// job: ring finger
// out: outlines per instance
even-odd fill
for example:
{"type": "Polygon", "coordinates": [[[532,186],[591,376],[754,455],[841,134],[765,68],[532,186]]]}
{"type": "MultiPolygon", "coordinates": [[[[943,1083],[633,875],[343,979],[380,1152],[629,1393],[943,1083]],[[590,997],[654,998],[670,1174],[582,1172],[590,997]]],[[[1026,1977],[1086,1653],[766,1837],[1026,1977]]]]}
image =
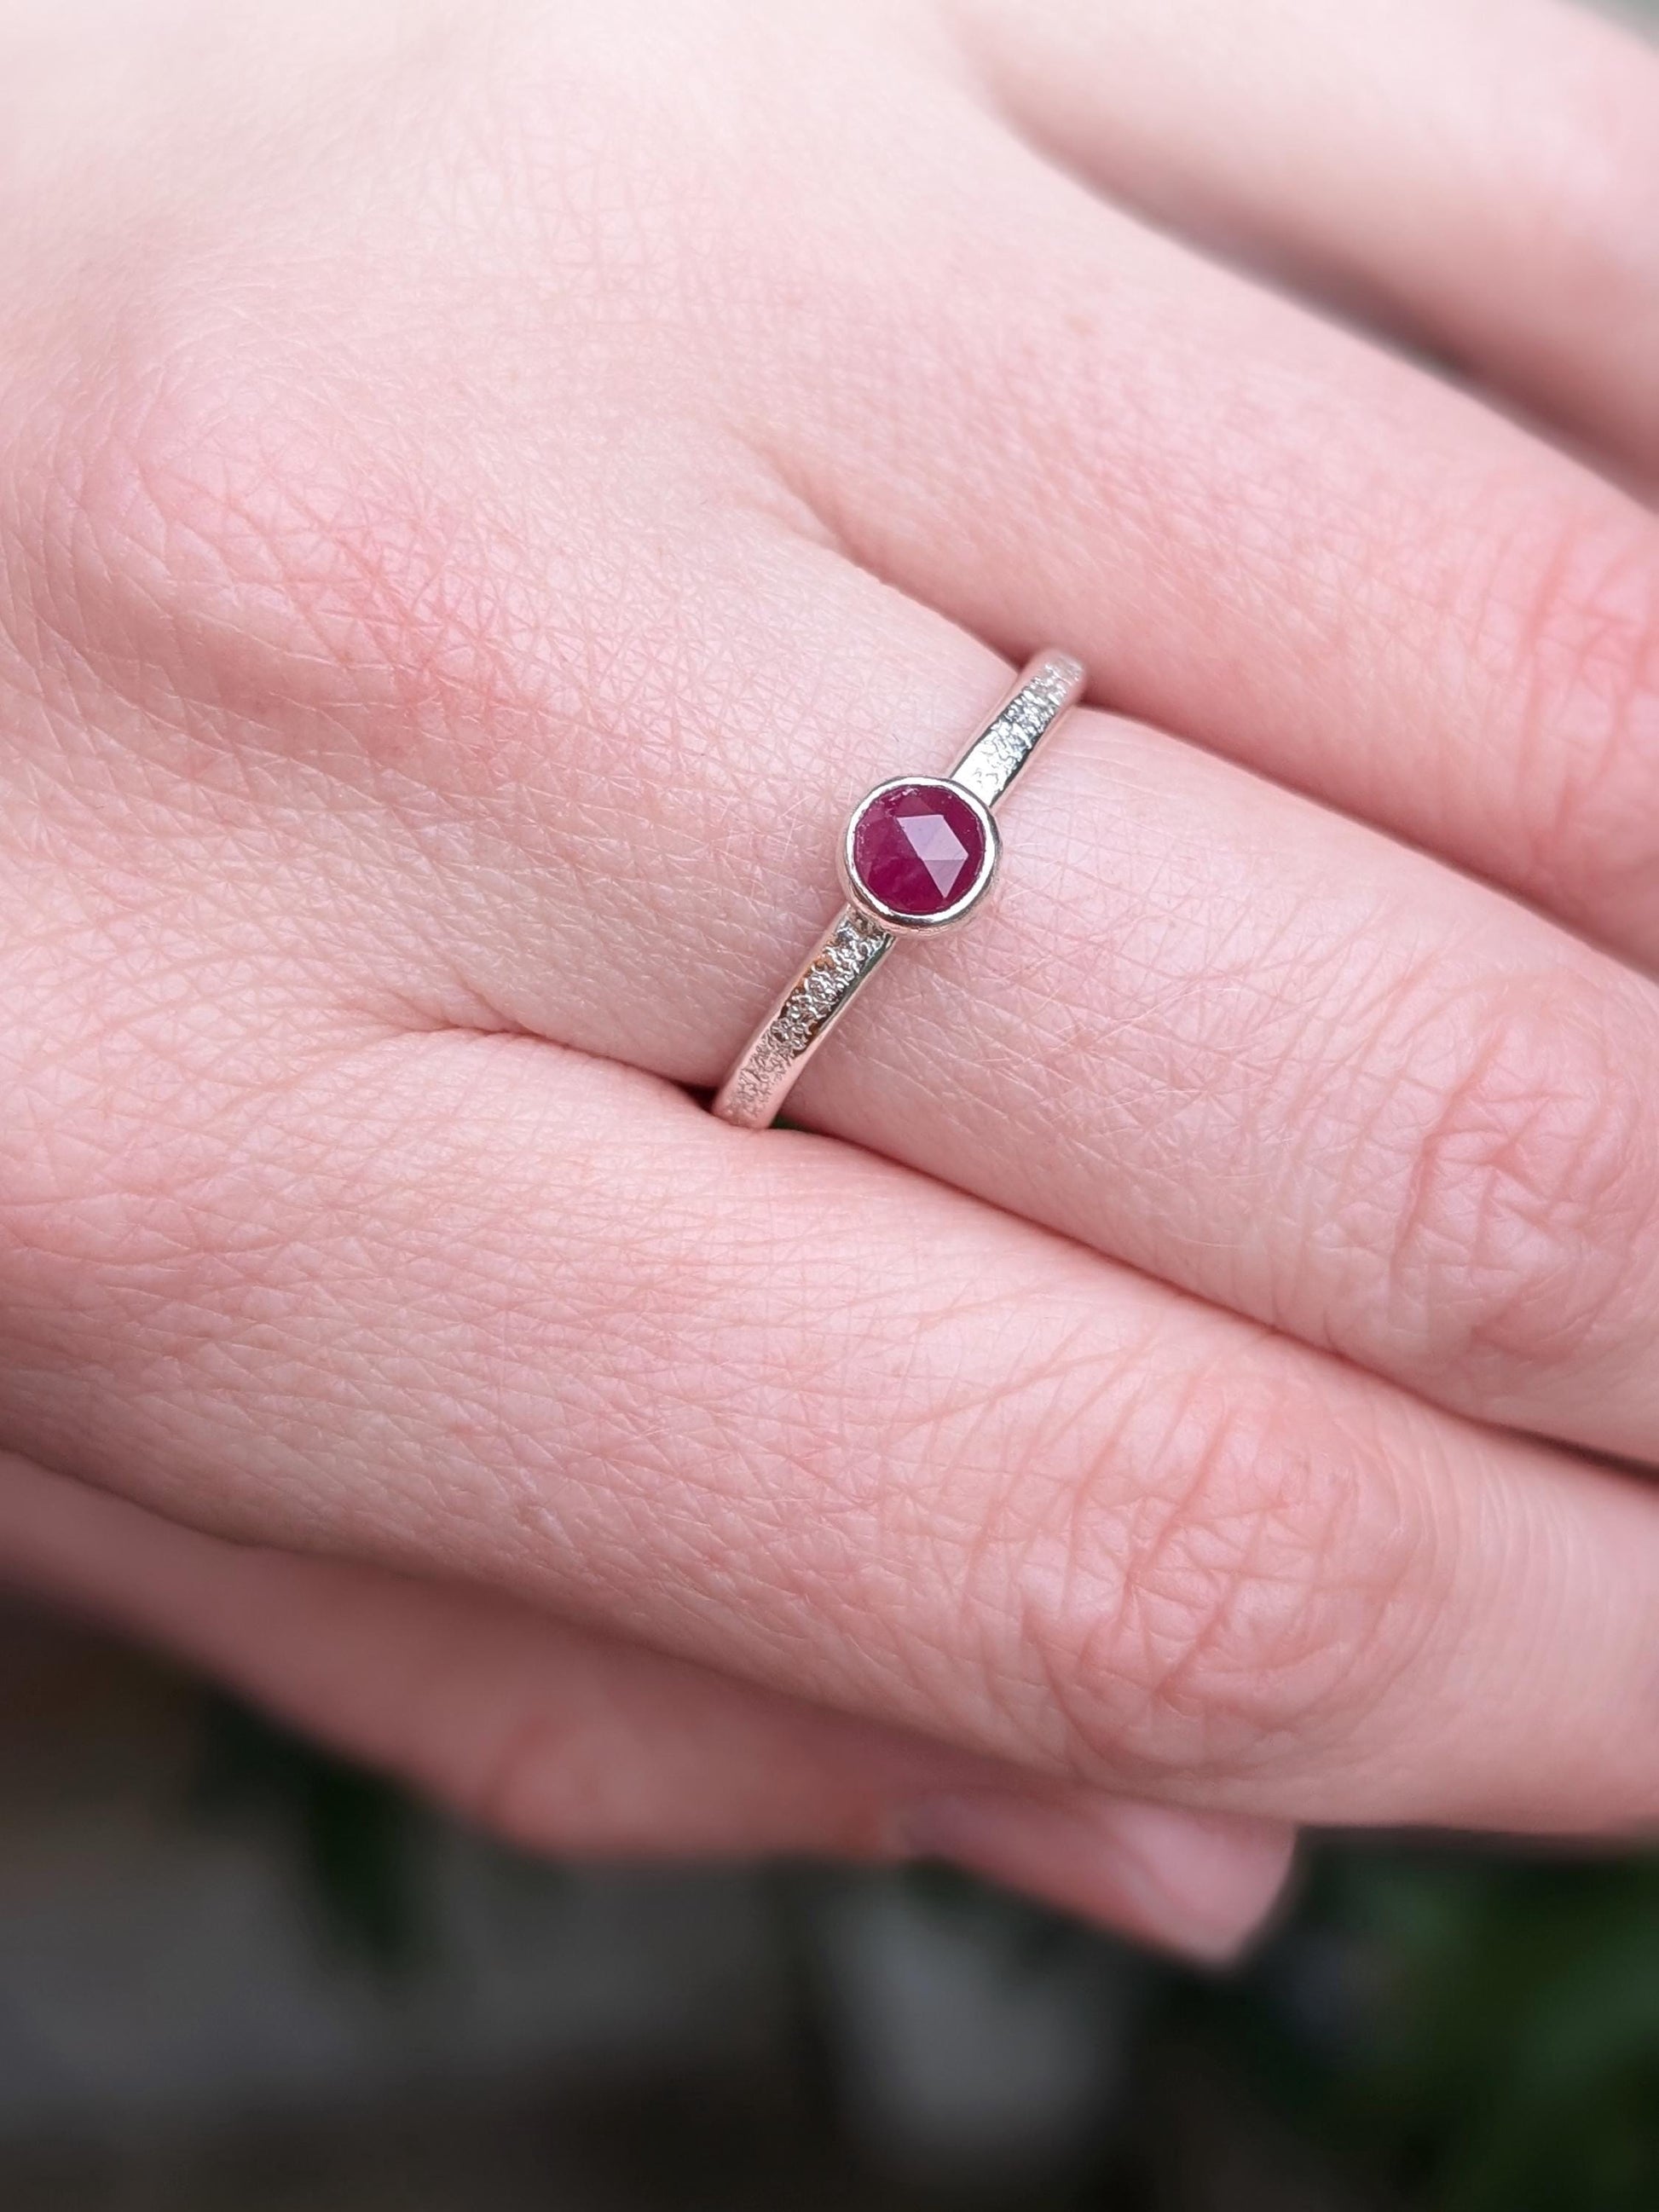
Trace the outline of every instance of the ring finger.
{"type": "MultiPolygon", "coordinates": [[[[902,948],[794,1093],[795,1113],[1471,1413],[1637,1459],[1659,1459],[1659,1379],[1650,1354],[1659,1252],[1659,987],[1467,877],[1170,737],[1088,714],[1075,716],[1007,801],[1008,859],[995,907],[951,942],[902,948]]],[[[779,522],[690,514],[660,571],[632,570],[619,598],[575,578],[559,606],[589,641],[580,684],[533,649],[479,670],[478,744],[455,744],[453,677],[431,736],[400,702],[409,666],[459,658],[430,644],[430,580],[378,556],[374,623],[353,622],[318,706],[317,595],[343,590],[355,549],[269,526],[283,559],[218,587],[216,622],[203,626],[191,580],[144,572],[106,625],[128,658],[136,631],[171,657],[174,690],[192,699],[256,691],[285,702],[280,732],[243,719],[191,740],[327,771],[300,816],[248,810],[236,896],[282,902],[271,926],[288,934],[311,904],[330,946],[342,928],[332,908],[292,894],[293,857],[258,855],[281,833],[314,878],[348,822],[368,821],[348,874],[359,908],[370,884],[382,917],[351,921],[356,981],[429,1020],[511,1026],[710,1088],[838,900],[833,853],[847,808],[884,776],[943,768],[1006,681],[993,655],[779,522]],[[346,814],[337,797],[344,774],[374,802],[346,814]]],[[[155,406],[113,489],[131,540],[140,479],[168,540],[185,507],[198,539],[216,528],[202,476],[231,470],[198,422],[155,406]]],[[[445,544],[445,590],[465,599],[464,550],[445,544]]],[[[661,493],[642,493],[637,527],[665,532],[661,493]]],[[[229,529],[243,533],[248,494],[231,474],[229,529]]],[[[629,528],[625,489],[611,492],[612,527],[629,528]]],[[[171,803],[200,806],[194,773],[171,803]]]]}

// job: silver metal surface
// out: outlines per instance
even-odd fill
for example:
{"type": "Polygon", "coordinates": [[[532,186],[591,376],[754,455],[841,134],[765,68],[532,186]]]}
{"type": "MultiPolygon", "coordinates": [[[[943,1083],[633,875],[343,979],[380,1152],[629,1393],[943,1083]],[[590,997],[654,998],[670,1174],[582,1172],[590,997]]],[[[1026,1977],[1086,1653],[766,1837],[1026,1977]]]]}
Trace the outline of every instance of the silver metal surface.
{"type": "MultiPolygon", "coordinates": [[[[759,1130],[774,1121],[793,1083],[895,940],[896,927],[868,909],[866,902],[848,902],[755,1032],[712,1103],[715,1115],[738,1126],[759,1130]]],[[[1085,673],[1077,659],[1049,651],[1030,662],[1014,689],[975,738],[948,779],[988,811],[995,807],[1043,738],[1081,695],[1085,673]]],[[[960,919],[986,887],[997,851],[994,829],[987,861],[969,894],[937,919],[945,924],[960,919]]],[[[855,819],[873,793],[854,811],[855,819]]],[[[848,864],[843,840],[843,880],[848,864]]]]}

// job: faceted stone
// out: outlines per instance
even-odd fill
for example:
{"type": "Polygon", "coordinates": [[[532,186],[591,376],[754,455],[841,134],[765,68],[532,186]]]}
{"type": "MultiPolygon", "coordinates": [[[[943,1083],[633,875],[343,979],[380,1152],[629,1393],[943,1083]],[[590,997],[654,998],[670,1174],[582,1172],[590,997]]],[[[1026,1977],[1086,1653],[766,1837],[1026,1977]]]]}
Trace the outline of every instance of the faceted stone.
{"type": "Polygon", "coordinates": [[[987,839],[982,822],[966,796],[947,783],[921,780],[893,787],[868,800],[854,823],[850,856],[854,875],[878,903],[902,917],[921,921],[938,915],[957,902],[976,881],[984,864],[987,839]]]}

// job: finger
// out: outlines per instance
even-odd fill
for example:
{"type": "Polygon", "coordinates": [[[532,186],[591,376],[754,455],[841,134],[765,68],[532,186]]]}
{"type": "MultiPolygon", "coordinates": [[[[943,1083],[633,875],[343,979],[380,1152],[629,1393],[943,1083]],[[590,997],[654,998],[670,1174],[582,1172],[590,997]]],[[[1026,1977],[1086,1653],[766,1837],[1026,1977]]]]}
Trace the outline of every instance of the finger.
{"type": "MultiPolygon", "coordinates": [[[[1659,1412],[1648,1323],[1659,1260],[1659,1018],[1652,989],[1460,878],[1152,733],[1076,724],[1011,802],[1012,860],[999,910],[957,949],[896,961],[795,1096],[799,1115],[896,1155],[1468,1411],[1640,1459],[1659,1456],[1659,1412]]],[[[375,570],[387,665],[365,656],[354,623],[316,720],[331,763],[353,695],[377,830],[354,853],[351,934],[381,954],[425,939],[439,953],[381,970],[386,1003],[425,1000],[435,1018],[506,1021],[692,1082],[717,1083],[753,1013],[836,896],[830,859],[842,813],[860,789],[918,762],[944,761],[1002,678],[988,655],[824,555],[763,535],[732,555],[688,544],[672,613],[641,596],[581,608],[595,638],[678,665],[699,639],[643,770],[629,741],[636,671],[568,704],[556,781],[532,699],[504,712],[492,663],[471,708],[504,742],[457,753],[446,715],[434,744],[394,738],[381,702],[398,666],[419,661],[430,597],[420,571],[375,570]],[[441,871],[404,825],[425,810],[448,823],[441,871]],[[361,920],[364,884],[380,888],[381,913],[361,920]]],[[[250,1006],[243,965],[257,945],[309,984],[316,961],[291,951],[295,918],[317,910],[325,942],[341,936],[339,916],[295,871],[328,873],[340,830],[331,781],[316,805],[250,852],[184,862],[191,911],[170,933],[228,945],[227,1009],[250,1006]],[[198,912],[205,898],[270,896],[269,923],[198,912]]],[[[305,697],[317,684],[317,619],[306,595],[328,544],[284,538],[283,560],[233,579],[246,613],[171,680],[190,696],[305,697]],[[295,644],[272,620],[286,593],[295,644]]],[[[144,581],[155,640],[198,631],[188,588],[144,581]]],[[[55,1027],[77,996],[57,953],[31,988],[55,1024],[40,1055],[71,1048],[55,1027]]],[[[227,765],[270,741],[255,726],[221,735],[227,765]]],[[[177,812],[144,817],[151,849],[178,844],[177,812]]],[[[292,763],[305,723],[289,708],[280,744],[292,763]]],[[[452,559],[447,588],[465,600],[466,568],[452,559]]],[[[156,520],[185,501],[182,477],[156,520]]],[[[60,892],[29,891],[37,915],[60,892]]]]}
{"type": "Polygon", "coordinates": [[[5,1360],[0,1417],[40,1458],[235,1534],[459,1575],[808,1698],[1074,1782],[1279,1819],[1425,1820],[1572,1828],[1628,1826],[1659,1811],[1650,1623],[1659,1585],[1659,1504],[1633,1485],[1436,1416],[1386,1389],[852,1150],[787,1134],[763,1146],[656,1084],[524,1039],[441,1034],[318,1047],[304,1079],[172,1134],[152,1101],[140,1186],[120,1146],[88,1180],[88,1125],[69,1115],[30,1202],[13,1182],[5,1360]]]}
{"type": "MultiPolygon", "coordinates": [[[[1009,848],[996,904],[955,943],[902,948],[790,1096],[792,1120],[869,1146],[1205,1297],[1352,1358],[1460,1412],[1638,1461],[1659,1461],[1659,1376],[1651,1352],[1659,1256],[1659,995],[1650,982],[1470,879],[1156,732],[1084,714],[1070,721],[1005,809],[1009,848]]],[[[761,605],[778,629],[817,631],[833,605],[837,662],[799,670],[794,697],[775,654],[763,730],[725,710],[735,763],[680,784],[720,825],[705,864],[661,874],[665,807],[645,798],[603,842],[608,884],[574,888],[593,865],[563,788],[543,802],[527,778],[487,820],[493,836],[450,925],[495,1018],[711,1088],[839,896],[831,854],[854,794],[920,761],[945,761],[1000,682],[921,616],[816,562],[761,605]]],[[[718,665],[678,702],[690,732],[714,723],[732,674],[718,665]]]]}
{"type": "MultiPolygon", "coordinates": [[[[518,1027],[709,1088],[839,897],[831,857],[847,807],[880,778],[950,759],[1006,676],[981,647],[796,534],[655,486],[611,523],[667,545],[665,568],[573,570],[555,608],[591,642],[580,678],[562,666],[554,635],[477,647],[476,607],[504,592],[530,602],[556,548],[533,533],[511,556],[444,542],[445,617],[412,515],[365,562],[355,525],[302,525],[322,495],[305,471],[321,433],[294,439],[301,471],[252,466],[165,401],[148,409],[138,447],[96,460],[110,483],[81,500],[76,669],[131,688],[133,664],[153,672],[145,745],[179,746],[184,770],[141,777],[131,817],[154,876],[143,915],[92,846],[67,866],[14,839],[8,878],[45,943],[10,962],[19,1070],[77,1054],[84,976],[163,972],[192,944],[192,988],[221,1007],[227,1034],[204,1079],[251,1069],[280,1083],[287,1049],[279,1011],[324,990],[401,1018],[518,1027]],[[229,803],[257,761],[292,795],[282,808],[229,803]],[[279,701],[274,711],[193,713],[175,740],[181,701],[279,701]],[[212,590],[163,550],[183,542],[211,559],[212,590]],[[406,714],[405,670],[442,672],[406,714]],[[91,913],[45,926],[66,899],[91,913]]],[[[1010,852],[996,908],[956,945],[906,948],[795,1092],[796,1116],[893,1155],[1467,1412],[1636,1459],[1659,1459],[1659,1382],[1649,1352],[1659,1249],[1659,992],[1480,886],[1294,796],[1151,732],[1077,717],[1009,801],[1010,852]]],[[[15,775],[35,776],[59,729],[122,712],[76,678],[46,734],[16,744],[15,775]]],[[[418,495],[489,514],[493,489],[469,476],[418,495]]]]}
{"type": "Polygon", "coordinates": [[[865,1143],[1208,1298],[1348,1357],[1458,1411],[1642,1462],[1659,1461],[1659,1369],[1652,1355],[1659,1268],[1659,999],[1651,985],[1467,879],[1144,727],[1077,717],[1004,810],[1010,848],[998,907],[956,945],[894,958],[790,1096],[791,1119],[865,1143]]]}
{"type": "Polygon", "coordinates": [[[0,1460],[0,1577],[176,1651],[303,1729],[406,1779],[492,1831],[532,1850],[614,1856],[810,1852],[878,1860],[921,1849],[953,1856],[1120,1931],[1206,1960],[1231,1956],[1260,1925],[1285,1885],[1294,1835],[1276,1824],[1194,1814],[1036,1782],[939,1744],[862,1724],[476,1593],[336,1562],[237,1547],[166,1522],[12,1456],[0,1460]]]}
{"type": "Polygon", "coordinates": [[[1659,471],[1659,64],[1644,42],[1584,11],[1529,0],[1374,0],[1335,9],[1316,0],[1281,0],[1269,15],[1194,3],[1095,6],[1087,0],[964,0],[957,13],[999,99],[1034,139],[1127,204],[1362,309],[1651,474],[1659,471]]]}
{"type": "Polygon", "coordinates": [[[1514,890],[1646,963],[1659,956],[1659,523],[1637,503],[1468,398],[1139,227],[981,125],[963,167],[972,180],[904,250],[814,235],[800,245],[824,280],[805,331],[787,325],[783,361],[755,394],[767,447],[787,455],[789,480],[861,563],[1016,657],[1055,639],[1087,661],[1103,702],[1233,756],[1514,890]],[[906,373],[873,386],[865,361],[902,342],[906,373]]]}

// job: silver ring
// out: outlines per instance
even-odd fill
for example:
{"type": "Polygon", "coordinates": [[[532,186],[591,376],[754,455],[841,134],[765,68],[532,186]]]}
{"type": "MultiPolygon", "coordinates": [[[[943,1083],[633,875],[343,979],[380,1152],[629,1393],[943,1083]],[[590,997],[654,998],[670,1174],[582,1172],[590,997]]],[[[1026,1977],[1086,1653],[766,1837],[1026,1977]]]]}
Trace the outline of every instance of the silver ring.
{"type": "Polygon", "coordinates": [[[1081,695],[1085,672],[1075,659],[1052,650],[1030,662],[1010,695],[971,742],[949,777],[911,776],[890,780],[866,794],[848,818],[839,860],[847,902],[744,1049],[712,1103],[716,1115],[739,1127],[761,1129],[773,1122],[795,1079],[898,936],[948,927],[964,919],[981,901],[996,872],[1001,844],[992,812],[1042,739],[1081,695]]]}

